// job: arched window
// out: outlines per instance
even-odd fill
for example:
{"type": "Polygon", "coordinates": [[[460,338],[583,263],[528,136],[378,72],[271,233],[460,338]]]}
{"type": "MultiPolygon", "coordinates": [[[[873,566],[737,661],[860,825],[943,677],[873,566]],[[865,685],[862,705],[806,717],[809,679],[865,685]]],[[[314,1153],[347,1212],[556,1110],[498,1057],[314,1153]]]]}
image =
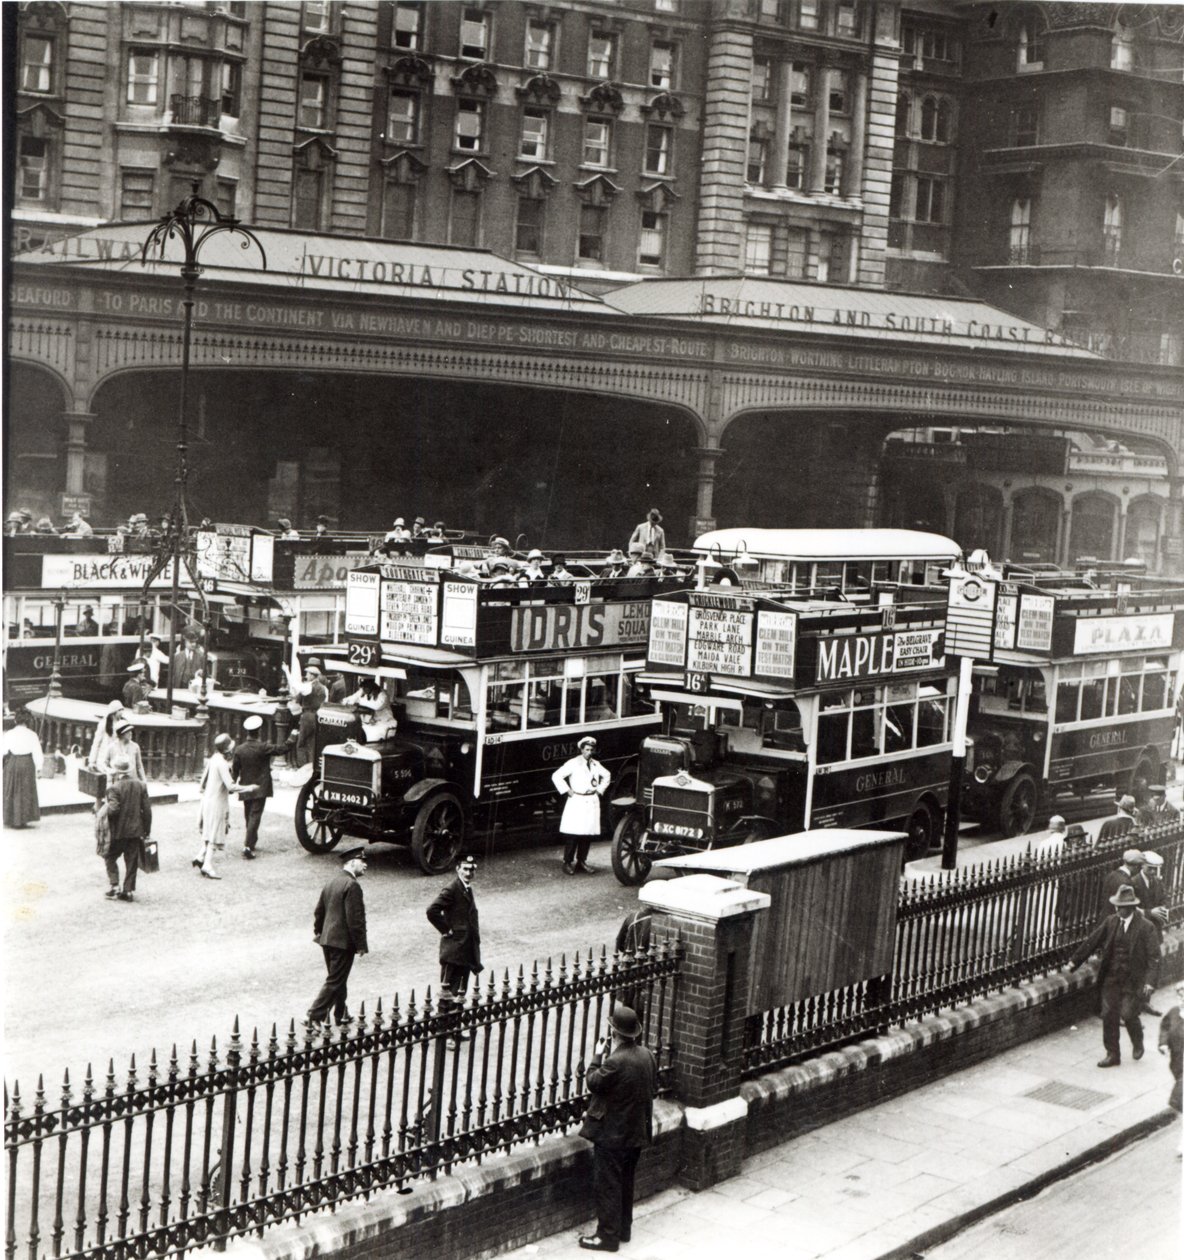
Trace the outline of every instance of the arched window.
{"type": "Polygon", "coordinates": [[[1121,198],[1115,193],[1110,193],[1106,199],[1103,218],[1103,247],[1106,262],[1112,264],[1116,262],[1121,251],[1123,226],[1123,207],[1121,198]]]}
{"type": "Polygon", "coordinates": [[[1025,264],[1029,262],[1031,245],[1030,237],[1031,225],[1031,199],[1027,197],[1019,197],[1012,202],[1010,221],[1009,244],[1009,261],[1014,264],[1025,264]]]}
{"type": "Polygon", "coordinates": [[[1024,16],[1020,21],[1018,31],[1017,67],[1019,71],[1042,69],[1045,57],[1045,40],[1046,30],[1043,18],[1038,14],[1033,12],[1024,16]]]}
{"type": "Polygon", "coordinates": [[[932,140],[936,138],[937,103],[934,97],[925,97],[922,103],[921,112],[921,125],[920,129],[921,139],[932,140]]]}
{"type": "Polygon", "coordinates": [[[1136,558],[1144,561],[1152,572],[1158,568],[1163,501],[1155,496],[1144,496],[1130,502],[1127,513],[1122,559],[1136,558]]]}
{"type": "Polygon", "coordinates": [[[896,106],[895,129],[897,137],[908,136],[910,129],[910,119],[911,101],[908,94],[903,92],[898,95],[896,106]]]}
{"type": "Polygon", "coordinates": [[[1133,70],[1135,66],[1134,32],[1120,19],[1116,24],[1111,43],[1110,67],[1114,69],[1125,71],[1133,70]]]}
{"type": "Polygon", "coordinates": [[[1114,553],[1117,513],[1117,504],[1112,496],[1099,492],[1087,492],[1073,500],[1070,527],[1070,545],[1067,559],[1071,565],[1084,557],[1092,557],[1103,562],[1115,559],[1114,553]]]}
{"type": "Polygon", "coordinates": [[[942,99],[938,105],[936,123],[936,140],[940,142],[950,142],[953,138],[953,105],[948,99],[942,99]]]}
{"type": "Polygon", "coordinates": [[[1011,541],[1009,558],[1018,563],[1032,562],[1055,563],[1059,519],[1062,509],[1062,499],[1055,492],[1037,488],[1016,493],[1013,503],[1011,541]]]}

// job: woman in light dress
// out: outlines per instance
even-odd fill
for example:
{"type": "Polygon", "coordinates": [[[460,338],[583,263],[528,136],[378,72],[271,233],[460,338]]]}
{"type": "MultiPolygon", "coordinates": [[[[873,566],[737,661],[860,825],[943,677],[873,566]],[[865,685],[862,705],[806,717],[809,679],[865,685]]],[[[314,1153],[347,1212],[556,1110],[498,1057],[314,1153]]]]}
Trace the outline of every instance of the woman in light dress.
{"type": "Polygon", "coordinates": [[[98,723],[87,760],[88,767],[101,773],[107,773],[110,758],[114,755],[118,741],[115,731],[116,724],[122,719],[123,709],[122,701],[117,699],[110,702],[103,717],[98,723]]]}
{"type": "Polygon", "coordinates": [[[214,867],[214,853],[225,847],[225,836],[229,828],[229,794],[241,792],[242,787],[233,780],[230,760],[233,750],[233,740],[225,732],[217,736],[201,782],[199,826],[203,845],[191,862],[204,878],[221,879],[214,867]]]}

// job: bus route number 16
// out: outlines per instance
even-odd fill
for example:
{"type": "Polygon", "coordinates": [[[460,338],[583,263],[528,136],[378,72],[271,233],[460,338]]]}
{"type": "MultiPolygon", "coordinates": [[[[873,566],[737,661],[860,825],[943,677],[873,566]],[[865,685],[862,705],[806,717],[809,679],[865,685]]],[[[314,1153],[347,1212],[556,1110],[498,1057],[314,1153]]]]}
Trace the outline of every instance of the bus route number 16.
{"type": "Polygon", "coordinates": [[[699,694],[708,692],[710,688],[710,680],[708,674],[696,672],[689,672],[686,677],[686,682],[687,690],[692,693],[699,694]]]}
{"type": "Polygon", "coordinates": [[[360,668],[370,668],[377,665],[379,656],[378,645],[374,643],[359,641],[349,641],[348,646],[348,659],[351,664],[360,668]]]}

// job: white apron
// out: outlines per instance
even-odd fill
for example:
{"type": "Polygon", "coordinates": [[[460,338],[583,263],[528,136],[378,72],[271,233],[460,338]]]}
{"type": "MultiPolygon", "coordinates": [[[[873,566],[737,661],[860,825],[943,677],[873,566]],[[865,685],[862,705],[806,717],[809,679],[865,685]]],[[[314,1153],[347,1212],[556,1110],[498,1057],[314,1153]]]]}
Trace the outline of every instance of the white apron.
{"type": "Polygon", "coordinates": [[[560,823],[560,832],[571,835],[600,835],[600,794],[607,789],[611,777],[606,769],[594,758],[588,761],[580,754],[566,762],[553,773],[552,778],[556,788],[566,799],[560,823]]]}

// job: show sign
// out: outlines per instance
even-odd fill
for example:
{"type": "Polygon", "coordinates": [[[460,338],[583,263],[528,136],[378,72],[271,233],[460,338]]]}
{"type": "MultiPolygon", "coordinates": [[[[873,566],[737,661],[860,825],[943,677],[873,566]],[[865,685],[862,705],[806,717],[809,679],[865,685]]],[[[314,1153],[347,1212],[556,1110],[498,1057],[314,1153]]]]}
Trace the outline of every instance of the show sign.
{"type": "MultiPolygon", "coordinates": [[[[86,554],[64,555],[42,555],[41,586],[46,589],[126,589],[137,590],[142,588],[154,562],[154,556],[142,554],[86,554]]],[[[170,559],[152,583],[153,589],[171,586],[174,562],[170,559]]]]}

